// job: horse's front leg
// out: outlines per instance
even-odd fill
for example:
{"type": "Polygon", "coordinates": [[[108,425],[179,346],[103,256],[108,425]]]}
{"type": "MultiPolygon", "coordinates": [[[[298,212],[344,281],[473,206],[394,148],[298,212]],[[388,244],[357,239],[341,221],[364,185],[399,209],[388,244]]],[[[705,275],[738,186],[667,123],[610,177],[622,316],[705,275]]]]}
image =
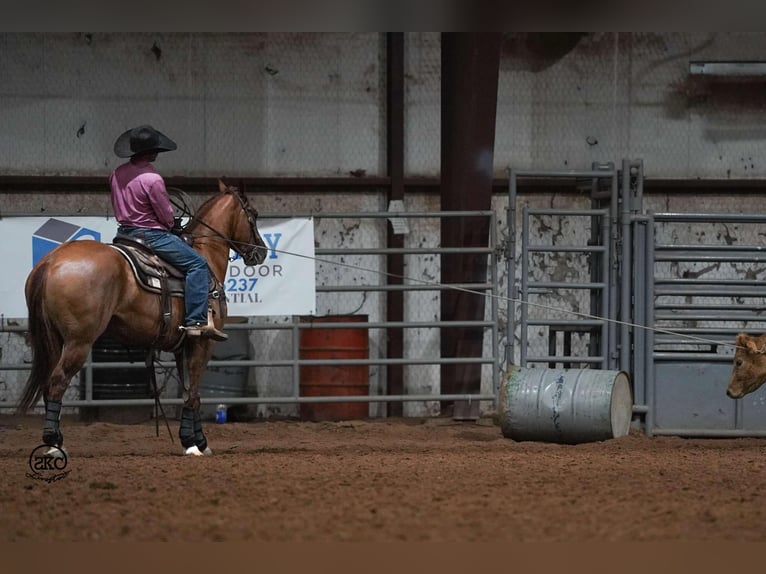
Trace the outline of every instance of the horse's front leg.
{"type": "Polygon", "coordinates": [[[179,432],[179,436],[185,455],[198,456],[213,454],[209,446],[203,430],[200,408],[199,381],[212,353],[212,343],[204,340],[186,344],[182,352],[176,355],[176,361],[183,388],[183,404],[179,432]]]}

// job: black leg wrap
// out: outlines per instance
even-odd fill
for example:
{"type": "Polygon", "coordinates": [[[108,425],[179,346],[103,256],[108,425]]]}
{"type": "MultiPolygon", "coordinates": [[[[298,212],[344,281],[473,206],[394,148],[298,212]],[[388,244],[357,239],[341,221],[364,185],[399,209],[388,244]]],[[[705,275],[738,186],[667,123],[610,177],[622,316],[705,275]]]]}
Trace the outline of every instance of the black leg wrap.
{"type": "Polygon", "coordinates": [[[60,425],[59,423],[62,405],[61,401],[46,401],[46,406],[45,419],[43,431],[43,443],[49,446],[63,446],[63,435],[60,430],[60,425]]]}
{"type": "Polygon", "coordinates": [[[201,415],[199,411],[194,412],[194,439],[195,443],[199,450],[204,452],[208,445],[206,438],[203,432],[201,415]]]}
{"type": "Polygon", "coordinates": [[[184,449],[189,448],[195,445],[194,416],[194,412],[192,408],[188,407],[183,407],[182,409],[179,433],[179,439],[184,449]]]}

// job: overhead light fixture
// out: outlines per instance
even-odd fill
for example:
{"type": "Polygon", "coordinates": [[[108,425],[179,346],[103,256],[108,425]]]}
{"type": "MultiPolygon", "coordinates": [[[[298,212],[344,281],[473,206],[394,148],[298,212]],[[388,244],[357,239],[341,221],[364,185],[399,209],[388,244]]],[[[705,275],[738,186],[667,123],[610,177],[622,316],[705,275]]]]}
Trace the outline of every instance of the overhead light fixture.
{"type": "Polygon", "coordinates": [[[689,62],[689,71],[690,75],[717,77],[730,77],[734,78],[738,77],[745,78],[762,77],[766,76],[766,62],[760,61],[714,61],[710,62],[694,61],[689,62]]]}

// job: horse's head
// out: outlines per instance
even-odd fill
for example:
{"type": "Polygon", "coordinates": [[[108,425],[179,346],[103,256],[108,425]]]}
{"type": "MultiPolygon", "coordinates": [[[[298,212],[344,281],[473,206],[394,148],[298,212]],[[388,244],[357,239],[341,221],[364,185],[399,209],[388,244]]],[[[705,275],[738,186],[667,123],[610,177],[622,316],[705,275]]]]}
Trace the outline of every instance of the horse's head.
{"type": "Polygon", "coordinates": [[[758,337],[753,337],[741,332],[736,339],[737,347],[734,356],[733,370],[728,384],[726,393],[730,398],[737,399],[755,391],[766,381],[766,334],[758,337]]]}
{"type": "Polygon", "coordinates": [[[226,185],[223,180],[219,180],[219,191],[223,194],[231,194],[236,200],[240,208],[235,215],[230,237],[232,247],[243,259],[245,265],[259,265],[265,260],[267,249],[258,229],[257,225],[258,211],[250,205],[243,189],[226,185]]]}

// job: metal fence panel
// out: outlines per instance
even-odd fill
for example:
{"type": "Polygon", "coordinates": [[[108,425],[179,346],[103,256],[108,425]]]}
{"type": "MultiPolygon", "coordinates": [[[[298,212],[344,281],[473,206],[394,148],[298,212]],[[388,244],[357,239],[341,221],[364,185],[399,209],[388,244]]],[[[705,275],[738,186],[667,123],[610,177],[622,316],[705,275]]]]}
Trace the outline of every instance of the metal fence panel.
{"type": "MultiPolygon", "coordinates": [[[[211,370],[246,367],[249,371],[247,383],[226,398],[226,403],[257,405],[255,415],[261,417],[297,415],[297,405],[303,402],[370,402],[370,416],[385,414],[384,402],[401,401],[407,405],[405,416],[430,416],[438,414],[439,400],[451,400],[440,392],[439,365],[469,363],[482,364],[481,390],[478,394],[460,395],[460,400],[480,400],[493,409],[499,387],[500,349],[497,331],[498,317],[495,215],[494,211],[478,212],[408,212],[397,215],[412,222],[404,250],[408,252],[404,287],[389,286],[383,273],[386,255],[392,251],[384,247],[389,215],[384,212],[359,212],[349,213],[314,213],[316,245],[317,317],[347,314],[365,315],[368,322],[353,326],[369,331],[369,356],[365,358],[333,359],[313,359],[302,356],[298,343],[300,330],[308,328],[298,317],[263,317],[243,318],[226,326],[231,333],[248,331],[249,355],[214,359],[209,364],[211,370]],[[448,288],[439,282],[441,252],[447,252],[430,236],[427,242],[422,229],[431,229],[446,217],[487,218],[492,231],[487,247],[476,249],[477,255],[489,258],[487,283],[463,285],[488,297],[485,319],[476,324],[484,329],[484,350],[481,357],[440,357],[439,334],[441,327],[459,324],[455,322],[442,323],[440,316],[440,292],[448,288]],[[365,365],[369,367],[369,392],[365,398],[340,396],[319,398],[301,396],[299,370],[301,365],[329,365],[336,366],[365,365]],[[387,323],[385,315],[385,292],[393,287],[404,291],[407,315],[402,323],[387,323]],[[404,396],[387,396],[385,385],[385,368],[391,364],[404,365],[404,396]],[[404,328],[406,335],[404,357],[387,359],[385,344],[388,327],[404,328]]],[[[65,397],[65,406],[153,404],[150,399],[91,400],[93,370],[113,368],[128,369],[144,366],[139,364],[88,361],[80,381],[73,382],[65,397]]],[[[163,400],[169,404],[178,404],[178,383],[171,357],[164,353],[160,358],[158,379],[164,388],[163,400]]],[[[9,363],[3,356],[0,369],[16,375],[15,391],[7,394],[7,402],[0,407],[12,407],[17,399],[31,358],[27,349],[25,360],[9,363]]],[[[225,400],[220,395],[206,393],[203,377],[203,405],[225,400]]],[[[261,213],[262,218],[297,217],[301,214],[261,213]]],[[[5,327],[8,336],[23,334],[23,326],[5,327]]],[[[329,323],[319,328],[334,328],[329,323]]]]}

